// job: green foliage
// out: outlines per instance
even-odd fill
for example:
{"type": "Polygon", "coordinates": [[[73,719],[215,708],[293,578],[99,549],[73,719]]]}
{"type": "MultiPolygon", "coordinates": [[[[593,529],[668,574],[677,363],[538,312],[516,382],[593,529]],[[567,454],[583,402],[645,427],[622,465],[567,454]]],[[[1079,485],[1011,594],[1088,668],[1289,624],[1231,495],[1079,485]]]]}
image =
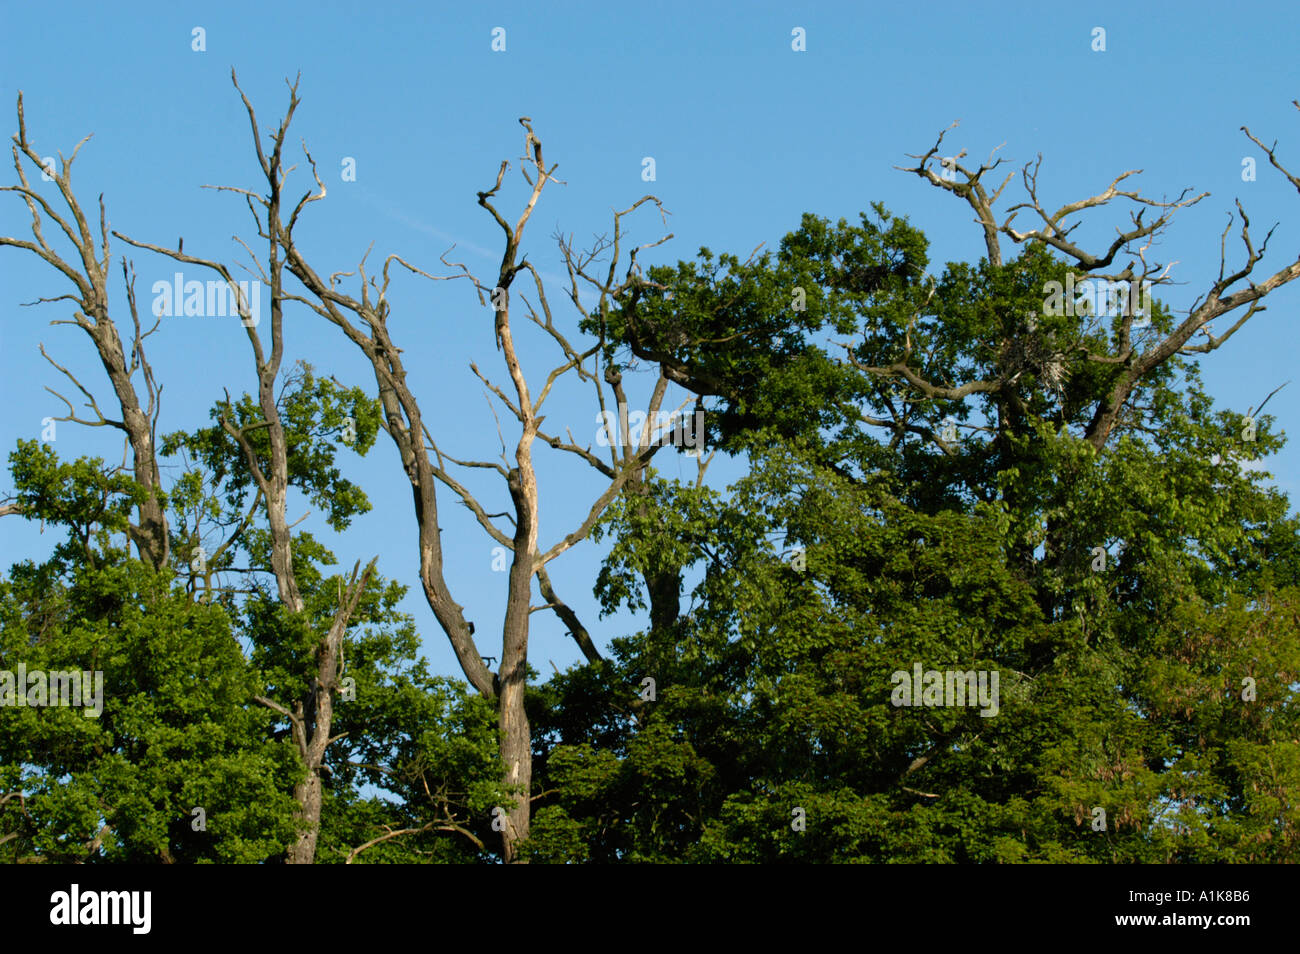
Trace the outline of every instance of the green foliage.
{"type": "MultiPolygon", "coordinates": [[[[878,204],[855,225],[806,215],[775,251],[745,259],[703,248],[694,261],[650,268],[643,283],[586,322],[615,371],[640,360],[668,364],[710,408],[708,443],[743,460],[746,472],[723,492],[643,472],[591,532],[608,550],[593,588],[603,613],[649,610],[649,628],[613,641],[609,659],[574,668],[528,690],[535,767],[530,858],[551,862],[1171,863],[1290,862],[1299,859],[1300,520],[1261,469],[1285,439],[1265,415],[1244,440],[1245,415],[1216,407],[1192,363],[1174,356],[1138,383],[1106,442],[1087,438],[1125,363],[1106,359],[1126,334],[1120,318],[1046,307],[1047,289],[1079,277],[1047,248],[1031,243],[1007,263],[949,263],[932,272],[924,234],[878,204]],[[998,675],[997,705],[896,704],[895,684],[915,670],[998,675]]],[[[83,707],[0,706],[0,861],[278,861],[297,833],[292,790],[306,775],[284,710],[309,704],[322,667],[317,654],[347,580],[334,553],[306,529],[292,532],[292,565],[305,608],[291,613],[271,581],[271,536],[254,473],[272,465],[262,406],[247,394],[214,405],[211,426],[167,435],[159,446],[185,466],[165,490],[175,561],[159,573],[130,556],[128,523],[144,491],[97,458],[62,462],[49,446],[20,441],[9,462],[20,512],[60,532],[47,561],[17,563],[0,582],[0,670],[103,672],[103,712],[90,719],[83,707]]],[[[348,625],[326,761],[318,861],[329,863],[493,862],[499,853],[490,811],[506,799],[494,705],[457,680],[430,675],[399,582],[372,576],[348,625]]],[[[275,397],[287,439],[289,484],[338,532],[370,510],[339,449],[368,452],[381,424],[379,403],[300,364],[275,397]]],[[[1170,330],[1173,314],[1157,301],[1146,337],[1170,330]]]]}
{"type": "Polygon", "coordinates": [[[53,579],[28,563],[16,566],[10,581],[0,581],[0,670],[79,671],[102,673],[102,712],[94,719],[86,707],[0,708],[0,768],[5,792],[23,792],[22,801],[8,799],[0,812],[4,860],[102,861],[192,861],[255,862],[280,853],[294,831],[288,790],[298,769],[289,747],[269,738],[270,713],[251,701],[259,683],[240,652],[223,610],[195,603],[139,561],[128,560],[106,568],[78,567],[70,575],[53,579]],[[193,831],[196,806],[206,812],[206,831],[193,831]]]}
{"type": "MultiPolygon", "coordinates": [[[[1243,416],[1215,409],[1193,366],[1175,357],[1142,381],[1101,453],[1081,436],[1122,367],[1088,359],[1119,341],[1120,319],[1044,308],[1044,290],[1069,271],[1039,245],[1002,266],[954,264],[927,278],[924,237],[876,208],[880,224],[851,230],[807,216],[774,261],[711,257],[650,274],[676,294],[650,296],[607,325],[611,342],[645,350],[646,328],[683,325],[689,338],[713,327],[736,358],[730,366],[660,340],[699,393],[716,396],[724,447],[746,450],[751,470],[724,495],[654,481],[611,511],[602,526],[614,541],[595,588],[605,607],[644,608],[656,573],[697,576],[688,613],[617,643],[614,660],[588,678],[566,672],[538,693],[534,724],[547,742],[540,785],[555,792],[533,822],[536,858],[554,861],[1176,862],[1295,861],[1300,855],[1293,792],[1300,783],[1296,712],[1300,525],[1284,495],[1266,486],[1258,462],[1282,446],[1265,417],[1253,442],[1242,441],[1243,416]],[[891,674],[922,669],[998,672],[999,712],[986,719],[973,707],[894,706],[891,674]],[[777,306],[795,277],[812,282],[804,314],[777,306]],[[844,336],[856,327],[861,337],[842,363],[814,335],[844,336]],[[636,689],[646,674],[657,680],[657,699],[641,702],[636,689]],[[961,428],[946,452],[935,439],[946,421],[961,428]],[[936,392],[900,384],[900,362],[936,392]],[[998,384],[951,397],[946,389],[974,380],[998,384]]],[[[1150,326],[1168,332],[1173,319],[1157,301],[1150,326]]]]}
{"type": "MultiPolygon", "coordinates": [[[[305,773],[286,721],[258,699],[303,700],[316,673],[315,648],[334,617],[343,576],[325,574],[336,556],[305,531],[294,534],[293,561],[306,610],[293,614],[255,578],[270,567],[270,542],[246,459],[237,443],[220,425],[165,440],[168,452],[185,451],[195,462],[172,487],[181,575],[155,572],[127,554],[126,523],[142,491],[129,477],[91,458],[63,464],[49,447],[22,441],[10,460],[22,514],[66,531],[46,563],[19,562],[0,583],[0,670],[101,672],[103,712],[89,719],[85,707],[0,706],[0,861],[277,862],[299,832],[292,792],[305,773]],[[203,574],[186,565],[195,542],[217,527],[226,541],[203,574]],[[213,578],[242,576],[255,584],[212,586],[213,578]]],[[[428,676],[412,620],[396,608],[406,588],[373,575],[351,619],[342,666],[349,693],[335,695],[336,718],[327,759],[319,861],[343,861],[361,846],[358,862],[471,861],[491,858],[490,808],[503,800],[494,711],[462,683],[428,676]],[[407,829],[414,833],[379,842],[386,833],[407,829]]],[[[363,493],[336,468],[332,433],[347,425],[354,449],[367,451],[379,427],[376,406],[357,389],[345,390],[303,368],[281,395],[291,483],[324,507],[336,530],[370,507],[363,493]]],[[[269,452],[257,407],[247,397],[213,411],[245,431],[262,467],[269,452]]]]}
{"type": "MultiPolygon", "coordinates": [[[[340,444],[344,443],[350,420],[356,433],[350,445],[362,456],[373,446],[380,422],[380,406],[359,387],[344,388],[331,378],[317,378],[311,365],[299,361],[296,372],[286,377],[276,401],[288,449],[288,485],[304,492],[313,505],[327,515],[327,523],[337,532],[346,528],[354,516],[369,511],[369,504],[362,489],[344,477],[334,461],[340,444]]],[[[209,416],[218,423],[190,434],[179,432],[167,435],[160,444],[163,454],[171,456],[183,450],[211,474],[213,484],[224,485],[224,505],[236,514],[248,509],[247,501],[256,484],[239,442],[221,425],[223,420],[246,437],[258,466],[265,474],[270,468],[270,444],[260,407],[253,397],[245,393],[237,402],[223,401],[212,409],[209,416]]],[[[192,477],[183,486],[187,493],[182,502],[193,507],[202,500],[201,482],[192,477]]],[[[207,503],[208,513],[214,513],[213,504],[207,503]]]]}
{"type": "Polygon", "coordinates": [[[82,561],[96,561],[102,557],[110,559],[124,550],[114,550],[112,544],[114,535],[123,534],[123,545],[131,511],[144,497],[144,492],[129,475],[107,467],[101,458],[83,458],[71,463],[60,462],[51,446],[19,439],[17,448],[10,456],[10,469],[16,487],[15,502],[28,518],[68,528],[67,539],[55,545],[49,566],[53,570],[61,572],[82,561]]]}
{"type": "Polygon", "coordinates": [[[318,861],[342,861],[351,850],[389,830],[411,830],[410,834],[377,845],[356,856],[355,863],[470,862],[488,860],[497,847],[488,823],[492,807],[503,803],[502,771],[498,753],[495,708],[461,681],[431,676],[423,659],[416,659],[420,641],[411,618],[395,609],[403,588],[391,583],[386,589],[370,588],[357,612],[358,629],[347,641],[344,676],[355,680],[355,698],[336,700],[334,733],[342,738],[328,750],[327,792],[333,801],[325,812],[318,861]]]}

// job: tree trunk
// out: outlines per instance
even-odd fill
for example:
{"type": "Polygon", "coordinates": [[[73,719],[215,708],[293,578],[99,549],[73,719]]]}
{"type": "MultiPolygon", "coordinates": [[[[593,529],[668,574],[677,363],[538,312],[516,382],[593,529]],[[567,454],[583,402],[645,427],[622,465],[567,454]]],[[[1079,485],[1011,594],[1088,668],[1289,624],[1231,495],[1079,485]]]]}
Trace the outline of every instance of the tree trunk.
{"type": "MultiPolygon", "coordinates": [[[[138,526],[132,528],[131,537],[138,547],[141,559],[157,569],[166,567],[169,556],[169,539],[167,522],[160,494],[160,476],[152,431],[153,422],[140,405],[138,396],[131,378],[133,372],[127,367],[120,338],[105,309],[90,332],[121,408],[123,424],[132,450],[134,479],[148,492],[148,496],[138,507],[138,526]]],[[[135,345],[141,362],[143,343],[138,336],[135,345]]]]}
{"type": "Polygon", "coordinates": [[[294,798],[298,805],[294,817],[307,824],[286,853],[286,862],[290,864],[313,864],[319,832],[322,804],[322,784],[318,769],[309,771],[308,777],[294,788],[294,798]]]}
{"type": "Polygon", "coordinates": [[[520,788],[507,810],[502,833],[503,853],[506,864],[521,863],[519,844],[528,837],[530,827],[531,761],[531,731],[525,708],[527,677],[527,655],[534,556],[537,542],[537,486],[531,458],[531,435],[527,426],[515,453],[520,466],[508,474],[508,484],[516,511],[515,556],[511,567],[503,641],[503,654],[498,699],[499,745],[507,786],[520,788]]]}
{"type": "Polygon", "coordinates": [[[505,813],[502,838],[504,860],[507,864],[526,863],[519,853],[519,844],[528,838],[530,827],[530,799],[532,770],[531,755],[531,732],[524,705],[526,664],[521,663],[505,675],[499,699],[500,754],[506,767],[506,782],[510,787],[520,786],[522,791],[513,797],[505,813]]]}

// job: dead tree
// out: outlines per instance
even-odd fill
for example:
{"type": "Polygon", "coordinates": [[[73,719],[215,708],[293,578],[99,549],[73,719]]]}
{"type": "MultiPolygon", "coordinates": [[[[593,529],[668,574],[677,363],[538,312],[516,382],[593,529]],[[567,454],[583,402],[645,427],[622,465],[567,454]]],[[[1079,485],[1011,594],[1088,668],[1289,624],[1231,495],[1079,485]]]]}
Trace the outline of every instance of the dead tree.
{"type": "MultiPolygon", "coordinates": [[[[1208,196],[1186,190],[1170,201],[1155,201],[1121,185],[1141,170],[1129,170],[1114,178],[1102,191],[1049,211],[1039,199],[1038,183],[1042,157],[1021,170],[1026,199],[996,214],[994,208],[1013,174],[1009,174],[991,191],[983,179],[1005,160],[990,158],[973,169],[952,157],[939,157],[946,130],[926,153],[910,157],[917,163],[901,170],[918,176],[965,202],[974,212],[991,268],[1004,267],[1003,240],[1016,245],[1039,243],[1060,255],[1070,272],[1112,288],[1128,289],[1108,335],[1091,333],[1038,365],[1035,372],[1046,385],[1059,387],[1061,378],[1088,366],[1109,372],[1098,394],[1083,408],[1078,436],[1100,454],[1116,434],[1131,425],[1140,429],[1141,409],[1133,405],[1145,382],[1175,357],[1210,353],[1223,345],[1264,307],[1263,300],[1274,290],[1300,277],[1300,258],[1260,279],[1253,273],[1265,255],[1272,229],[1256,247],[1249,219],[1239,200],[1236,204],[1243,258],[1236,266],[1229,266],[1228,238],[1236,217],[1231,216],[1220,238],[1220,268],[1181,320],[1135,325],[1135,302],[1149,298],[1150,290],[1172,283],[1171,265],[1150,260],[1147,256],[1176,213],[1208,196]],[[1117,227],[1108,245],[1094,252],[1082,247],[1073,238],[1082,214],[1105,207],[1117,200],[1132,204],[1127,223],[1117,227]],[[1221,318],[1232,323],[1216,336],[1211,324],[1221,318]],[[1017,224],[1023,213],[1031,223],[1017,224]]],[[[901,351],[891,363],[863,364],[849,347],[849,361],[882,385],[916,402],[959,402],[976,393],[987,397],[992,410],[988,428],[997,447],[1007,447],[1010,435],[1024,428],[1029,417],[1020,379],[1025,361],[1004,361],[985,379],[962,381],[929,380],[923,372],[923,356],[913,352],[911,326],[904,333],[901,351]]],[[[1066,520],[1052,516],[1045,522],[1043,570],[1062,571],[1071,558],[1066,520]]],[[[1033,544],[1026,542],[1018,546],[1015,560],[1025,574],[1034,573],[1033,544]]],[[[1243,126],[1245,134],[1266,152],[1272,164],[1300,190],[1300,180],[1283,167],[1272,148],[1266,147],[1243,126]]],[[[1060,606],[1050,587],[1042,587],[1039,604],[1049,618],[1060,606]]],[[[957,452],[930,429],[920,429],[924,437],[945,453],[957,452]]],[[[1009,498],[1013,510],[1041,508],[1042,501],[1024,500],[1009,498]]],[[[898,421],[863,417],[870,424],[897,428],[898,421]]],[[[1003,341],[1004,354],[1023,345],[1020,340],[1003,341]]]]}
{"type": "MultiPolygon", "coordinates": [[[[86,215],[73,192],[71,182],[72,165],[89,136],[80,141],[66,160],[59,152],[60,170],[47,169],[26,131],[22,92],[17,97],[18,132],[13,138],[13,163],[19,183],[0,189],[21,196],[31,215],[32,240],[0,236],[0,245],[28,250],[65,277],[73,285],[73,292],[36,300],[30,304],[70,301],[77,307],[72,320],[51,321],[51,325],[74,324],[90,336],[120,406],[121,419],[106,418],[88,387],[41,349],[41,354],[77,387],[95,418],[80,418],[67,398],[49,388],[67,407],[67,414],[54,419],[95,427],[109,426],[123,431],[130,452],[134,478],[147,492],[128,531],[142,559],[158,570],[168,566],[169,534],[157,459],[156,431],[161,391],[145,353],[145,341],[158,327],[157,321],[148,331],[142,329],[134,292],[134,273],[124,258],[121,263],[133,333],[129,358],[110,313],[109,290],[111,259],[108,227],[103,196],[99,196],[99,247],[86,215]],[[52,179],[68,212],[60,214],[27,177],[23,164],[24,156],[38,171],[52,179]],[[56,224],[77,253],[70,263],[47,240],[43,228],[44,218],[56,224]],[[139,371],[146,398],[143,407],[134,381],[139,371]]],[[[5,505],[0,514],[20,512],[18,505],[5,505]]]]}
{"type": "MultiPolygon", "coordinates": [[[[912,157],[918,164],[905,169],[966,202],[975,213],[991,266],[1003,265],[1002,237],[1016,244],[1040,242],[1060,253],[1076,271],[1092,279],[1125,284],[1130,290],[1111,350],[1100,353],[1084,348],[1072,359],[1122,369],[1094,410],[1081,437],[1101,452],[1115,431],[1126,403],[1144,379],[1176,355],[1206,354],[1222,346],[1257,313],[1264,310],[1263,299],[1274,290],[1300,277],[1300,258],[1259,281],[1253,277],[1256,266],[1264,257],[1272,228],[1256,249],[1247,212],[1237,203],[1244,259],[1236,268],[1228,265],[1227,238],[1234,224],[1231,215],[1222,235],[1219,273],[1188,310],[1187,316],[1166,334],[1134,335],[1134,303],[1145,288],[1171,284],[1170,265],[1148,261],[1147,253],[1177,211],[1201,201],[1208,193],[1189,197],[1188,189],[1172,201],[1155,201],[1119,186],[1142,170],[1130,170],[1119,175],[1102,191],[1049,212],[1038,199],[1038,180],[1042,157],[1021,170],[1027,200],[1009,207],[1000,225],[994,208],[1012,174],[990,194],[982,178],[1005,160],[991,158],[973,170],[952,158],[938,158],[945,131],[925,154],[912,157]],[[1138,207],[1105,249],[1093,253],[1077,245],[1072,238],[1080,213],[1100,208],[1119,198],[1138,207]],[[1233,323],[1222,334],[1214,335],[1210,322],[1229,315],[1233,323]],[[1032,227],[1016,228],[1016,218],[1024,211],[1034,219],[1032,227]],[[1122,269],[1116,267],[1117,260],[1129,259],[1122,269]],[[1144,221],[1149,209],[1155,217],[1144,221]]],[[[906,352],[890,367],[858,367],[874,376],[887,378],[924,397],[957,400],[977,391],[1000,395],[1014,387],[1012,377],[958,383],[928,381],[916,370],[914,356],[906,352]]],[[[1300,191],[1300,180],[1281,165],[1274,152],[1242,127],[1248,137],[1266,151],[1271,163],[1300,191]]]]}
{"type": "MultiPolygon", "coordinates": [[[[258,382],[258,404],[263,419],[237,427],[228,393],[219,425],[239,446],[262,499],[271,537],[270,561],[280,601],[293,615],[306,612],[293,565],[293,536],[287,513],[289,482],[289,449],[275,393],[284,354],[283,315],[283,273],[285,264],[277,237],[282,230],[281,191],[287,172],[282,163],[283,142],[298,102],[296,82],[290,86],[290,105],[273,139],[269,156],[263,149],[259,127],[250,100],[240,91],[250,122],[260,167],[267,184],[267,195],[228,186],[219,189],[244,195],[256,223],[258,236],[267,242],[265,268],[244,242],[270,292],[270,352],[265,349],[256,322],[249,321],[249,303],[242,301],[240,287],[225,264],[183,253],[183,241],[173,250],[113,233],[125,242],[214,272],[227,284],[233,300],[240,303],[258,382]],[[265,431],[270,459],[261,462],[248,436],[254,429],[265,431]]],[[[316,642],[307,691],[289,705],[261,696],[256,700],[285,718],[308,775],[294,790],[301,832],[287,853],[288,864],[314,863],[322,809],[322,773],[333,720],[333,693],[338,690],[344,636],[362,595],[373,574],[375,559],[362,572],[356,565],[346,586],[341,589],[332,623],[316,642]]],[[[233,69],[232,80],[239,90],[233,69]]]]}
{"type": "MultiPolygon", "coordinates": [[[[567,294],[575,309],[590,323],[600,328],[600,356],[605,353],[605,333],[612,308],[622,304],[633,354],[658,363],[660,373],[648,402],[645,423],[638,433],[633,433],[624,410],[629,406],[622,371],[614,364],[607,362],[600,376],[608,386],[617,408],[617,436],[611,435],[608,463],[588,454],[587,461],[609,480],[629,466],[637,467],[623,493],[636,503],[638,514],[643,520],[649,514],[647,474],[648,460],[639,463],[643,450],[662,440],[654,425],[670,383],[699,386],[699,379],[668,353],[655,352],[638,325],[635,301],[648,289],[667,290],[635,268],[636,254],[649,245],[636,248],[631,257],[632,265],[622,281],[616,281],[616,266],[622,234],[622,219],[649,197],[614,216],[613,240],[599,240],[591,250],[580,251],[561,235],[559,240],[570,282],[567,294]],[[593,273],[592,265],[610,248],[614,254],[606,274],[593,273]],[[581,293],[584,288],[598,296],[591,309],[584,306],[581,293]]],[[[649,598],[650,627],[654,630],[665,629],[679,619],[683,569],[679,567],[648,569],[642,574],[649,598]]],[[[703,431],[697,422],[694,435],[698,461],[697,486],[701,485],[713,454],[703,456],[703,431]]],[[[609,405],[602,390],[597,386],[597,399],[604,418],[609,405]]],[[[683,410],[679,405],[674,416],[683,410]]]]}
{"type": "MultiPolygon", "coordinates": [[[[556,167],[543,165],[539,140],[526,117],[520,120],[526,135],[521,171],[531,190],[513,224],[500,213],[495,202],[510,162],[503,161],[492,187],[477,196],[504,233],[505,247],[494,282],[479,281],[464,264],[442,261],[456,272],[436,277],[391,254],[381,268],[382,282],[366,274],[364,257],[357,269],[361,297],[346,294],[339,285],[340,272],[326,279],[314,269],[294,242],[293,229],[304,206],[325,198],[325,186],[316,175],[317,192],[305,195],[279,233],[289,271],[302,283],[307,297],[285,296],[303,303],[335,326],[363,353],[373,368],[384,427],[396,448],[412,492],[418,540],[420,577],[427,602],[451,644],[469,684],[497,705],[500,746],[506,782],[516,794],[503,816],[502,850],[506,862],[521,861],[519,846],[529,833],[531,774],[531,733],[524,706],[530,615],[540,608],[556,612],[589,661],[600,656],[574,611],[559,598],[545,568],[548,563],[582,540],[612,501],[669,439],[667,435],[607,464],[569,433],[567,441],[542,430],[542,407],[556,382],[570,370],[597,389],[602,409],[606,406],[599,376],[586,365],[600,352],[599,344],[579,353],[555,324],[540,275],[519,253],[524,229],[556,167]],[[511,381],[507,389],[495,384],[471,364],[471,369],[520,424],[512,462],[502,452],[501,462],[457,460],[439,448],[429,430],[388,327],[390,267],[395,262],[414,274],[436,281],[467,279],[473,283],[482,305],[494,308],[493,336],[511,381]],[[469,625],[445,582],[436,493],[439,481],[456,493],[492,538],[513,554],[508,580],[499,672],[489,671],[469,625]],[[532,448],[539,441],[583,458],[605,477],[605,484],[578,527],[544,551],[539,546],[539,493],[532,448]],[[563,362],[551,370],[536,397],[529,388],[516,345],[510,298],[512,282],[527,270],[538,291],[536,307],[521,293],[530,321],[545,332],[563,354],[563,362]],[[448,469],[448,465],[497,471],[511,499],[511,513],[492,515],[448,469]],[[544,602],[531,605],[535,576],[544,602]],[[504,518],[512,525],[506,530],[492,522],[504,518]]],[[[619,264],[621,217],[648,202],[660,207],[657,199],[648,195],[617,217],[608,286],[619,264]]],[[[636,250],[629,254],[629,276],[636,270],[636,250]]],[[[660,387],[650,409],[653,416],[663,395],[660,387]]]]}

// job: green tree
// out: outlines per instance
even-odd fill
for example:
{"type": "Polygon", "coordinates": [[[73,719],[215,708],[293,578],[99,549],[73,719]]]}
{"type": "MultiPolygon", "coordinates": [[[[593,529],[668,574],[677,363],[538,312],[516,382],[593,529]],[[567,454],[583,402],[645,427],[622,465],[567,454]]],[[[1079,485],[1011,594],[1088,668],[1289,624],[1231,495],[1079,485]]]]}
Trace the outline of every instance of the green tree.
{"type": "Polygon", "coordinates": [[[979,167],[952,181],[934,171],[938,143],[912,171],[974,207],[988,256],[929,274],[925,237],[878,205],[857,227],[807,216],[775,254],[746,262],[701,250],[700,263],[653,269],[609,323],[609,351],[658,362],[672,379],[717,404],[710,431],[722,447],[746,454],[751,472],[723,496],[664,482],[607,517],[616,541],[597,586],[608,606],[657,600],[648,574],[697,575],[688,612],[651,612],[651,629],[623,642],[607,672],[559,677],[538,700],[538,721],[552,741],[542,784],[559,792],[539,813],[534,843],[540,858],[605,860],[1124,861],[1295,860],[1298,814],[1286,794],[1300,782],[1294,700],[1297,687],[1297,518],[1254,463],[1281,446],[1267,416],[1215,410],[1189,358],[1221,347],[1272,290],[1300,276],[1300,262],[1260,279],[1251,275],[1261,257],[1242,214],[1243,264],[1225,267],[1184,317],[1131,293],[1119,308],[1089,306],[1082,290],[1159,286],[1163,269],[1144,255],[1176,211],[1202,197],[1158,203],[1112,188],[1052,215],[1037,203],[1037,168],[1026,169],[1030,212],[1044,224],[1022,232],[994,210],[979,167]],[[995,716],[967,707],[894,705],[891,676],[920,664],[925,670],[998,672],[1002,697],[995,716]],[[1095,256],[1072,244],[1073,217],[1119,197],[1152,211],[1095,256]],[[656,679],[656,701],[634,698],[641,677],[656,679]],[[1216,337],[1207,323],[1226,314],[1233,325],[1216,337]]]}
{"type": "Polygon", "coordinates": [[[172,583],[171,575],[129,556],[125,544],[130,511],[146,491],[130,477],[106,468],[98,458],[61,464],[50,447],[22,441],[9,460],[24,514],[67,532],[46,563],[20,562],[0,584],[0,669],[7,671],[99,673],[103,681],[94,706],[0,707],[1,846],[6,861],[256,862],[280,852],[294,833],[288,789],[299,770],[290,748],[270,736],[271,715],[252,701],[261,681],[241,651],[227,614],[220,606],[198,603],[172,583]]]}

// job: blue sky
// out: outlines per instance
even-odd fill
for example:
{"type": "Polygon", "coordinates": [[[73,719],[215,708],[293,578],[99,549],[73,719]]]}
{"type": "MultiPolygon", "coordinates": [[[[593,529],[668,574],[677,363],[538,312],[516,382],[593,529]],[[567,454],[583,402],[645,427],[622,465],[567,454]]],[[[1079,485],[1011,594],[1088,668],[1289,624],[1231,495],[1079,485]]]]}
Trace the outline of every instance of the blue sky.
{"type": "MultiPolygon", "coordinates": [[[[291,142],[306,140],[330,188],[297,231],[319,271],[350,270],[373,241],[372,263],[393,252],[431,271],[453,241],[459,258],[486,278],[500,259],[500,230],[474,199],[524,143],[517,117],[528,115],[567,187],[548,187],[527,231],[528,256],[547,274],[563,272],[551,235],[559,228],[583,245],[611,227],[611,213],[653,190],[672,214],[656,262],[692,258],[701,245],[745,255],[761,242],[773,248],[805,211],[853,219],[877,199],[928,233],[933,263],[980,257],[983,244],[966,205],[896,169],[958,119],[946,142],[978,159],[998,146],[1016,169],[1042,152],[1041,195],[1050,206],[1096,193],[1129,168],[1148,197],[1210,191],[1210,197],[1178,214],[1158,251],[1182,283],[1164,297],[1185,309],[1218,271],[1219,236],[1238,198],[1252,217],[1257,237],[1280,222],[1259,274],[1282,268],[1300,248],[1300,198],[1238,129],[1245,124],[1300,172],[1300,75],[1293,52],[1300,12],[1282,3],[1055,4],[697,3],[610,4],[66,3],[58,7],[5,3],[0,38],[0,109],[13,133],[17,90],[24,90],[29,134],[47,156],[93,133],[74,167],[74,188],[87,206],[103,191],[111,226],[136,238],[232,262],[243,255],[232,235],[252,239],[250,216],[238,199],[199,188],[206,183],[260,188],[245,114],[228,76],[233,65],[265,128],[277,124],[286,104],[285,77],[303,74],[291,142]],[[1245,156],[1260,159],[1255,182],[1241,180],[1245,156]],[[343,157],[356,159],[356,182],[340,179],[343,157]],[[656,159],[656,182],[641,181],[644,156],[656,159]],[[491,51],[493,28],[506,29],[506,51],[491,51]],[[806,52],[791,50],[793,28],[806,30],[806,52]],[[1106,51],[1092,50],[1094,27],[1106,29],[1106,51]],[[205,30],[206,51],[191,49],[193,28],[205,30]]],[[[492,458],[498,450],[495,425],[467,362],[504,382],[487,311],[477,307],[468,288],[401,277],[394,281],[391,326],[437,440],[456,457],[492,458]]],[[[0,448],[41,434],[41,419],[63,409],[43,387],[66,388],[37,345],[79,374],[105,403],[112,395],[84,334],[48,321],[68,317],[64,305],[18,306],[64,290],[57,275],[22,252],[0,250],[0,377],[8,413],[0,416],[0,448]]],[[[174,317],[148,344],[164,393],[161,433],[198,424],[221,391],[253,388],[250,350],[237,322],[174,317]]],[[[1223,406],[1243,411],[1293,376],[1300,288],[1271,295],[1268,308],[1203,364],[1206,384],[1223,406]]],[[[415,547],[410,498],[384,436],[367,460],[344,456],[348,474],[368,489],[375,508],[332,544],[345,564],[379,554],[381,572],[414,586],[415,547]]],[[[506,578],[490,570],[492,543],[446,492],[440,497],[449,586],[477,624],[482,651],[494,656],[506,578]]],[[[594,474],[539,452],[545,547],[575,526],[598,486],[594,474]]],[[[312,316],[291,311],[286,333],[289,355],[369,389],[374,382],[350,346],[312,316]]],[[[598,622],[590,591],[600,552],[587,544],[550,566],[559,593],[577,608],[599,643],[641,625],[627,617],[598,622]]],[[[531,657],[543,673],[579,658],[557,620],[536,614],[531,657]]],[[[61,455],[120,457],[121,443],[104,432],[60,423],[55,446],[61,455]]],[[[38,527],[12,518],[0,522],[0,565],[47,550],[38,527]]],[[[435,671],[459,672],[422,597],[408,597],[435,671]]],[[[594,440],[594,408],[567,391],[549,413],[594,440]]],[[[114,254],[131,253],[144,292],[176,271],[170,262],[117,243],[114,254]]],[[[0,195],[0,231],[21,236],[29,223],[20,201],[0,195]]],[[[1295,493],[1300,449],[1292,447],[1269,463],[1279,485],[1295,493]]],[[[1288,431],[1300,401],[1298,380],[1268,406],[1288,431]]],[[[527,364],[534,381],[552,366],[555,354],[533,338],[527,364]]],[[[654,214],[632,220],[634,241],[655,241],[664,231],[654,214]]],[[[1090,229],[1097,243],[1128,216],[1116,205],[1090,229]]],[[[489,510],[503,510],[504,488],[491,481],[475,484],[489,510]]],[[[524,195],[513,168],[500,207],[511,216],[524,195]]],[[[663,457],[664,472],[692,475],[692,460],[663,457]]],[[[721,461],[710,474],[723,483],[739,471],[721,461]]],[[[1018,178],[1005,195],[1019,201],[1018,178]]]]}

